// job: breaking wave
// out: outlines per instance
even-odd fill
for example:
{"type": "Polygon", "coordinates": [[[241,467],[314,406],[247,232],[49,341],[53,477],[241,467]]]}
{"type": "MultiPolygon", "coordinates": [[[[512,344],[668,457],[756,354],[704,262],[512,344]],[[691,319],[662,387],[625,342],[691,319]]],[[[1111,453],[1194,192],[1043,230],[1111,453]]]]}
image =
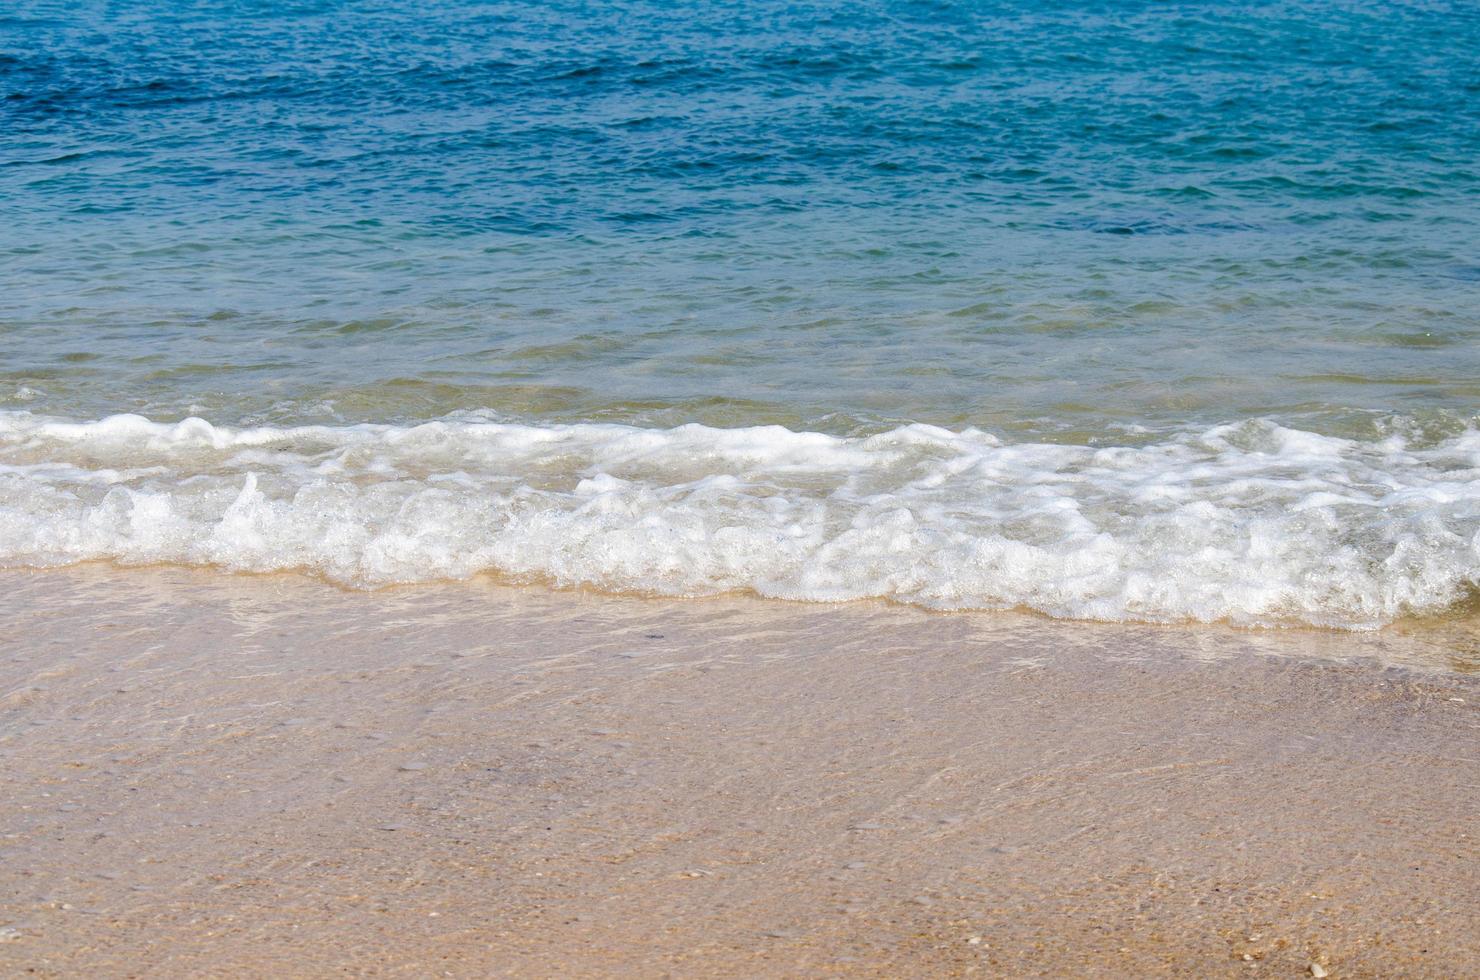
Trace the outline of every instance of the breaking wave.
{"type": "Polygon", "coordinates": [[[196,418],[166,425],[128,414],[82,423],[0,412],[0,566],[39,568],[100,559],[126,565],[167,562],[244,571],[301,570],[354,588],[461,578],[481,573],[622,591],[691,596],[745,589],[762,596],[819,601],[883,598],[939,609],[1027,608],[1067,618],[1376,627],[1401,615],[1440,612],[1480,584],[1480,432],[1471,429],[1437,444],[1420,445],[1397,435],[1371,441],[1334,438],[1258,420],[1174,435],[1154,444],[1113,448],[1003,442],[986,432],[911,425],[867,437],[846,437],[774,427],[650,429],[608,424],[536,425],[451,418],[426,424],[226,428],[196,418]]]}

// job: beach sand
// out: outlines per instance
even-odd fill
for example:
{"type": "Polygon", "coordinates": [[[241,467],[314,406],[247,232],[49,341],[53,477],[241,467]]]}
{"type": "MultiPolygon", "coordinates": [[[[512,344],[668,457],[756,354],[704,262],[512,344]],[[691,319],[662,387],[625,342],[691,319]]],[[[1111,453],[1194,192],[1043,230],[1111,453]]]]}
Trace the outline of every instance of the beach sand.
{"type": "Polygon", "coordinates": [[[1374,634],[1064,623],[1018,614],[935,614],[881,604],[803,605],[740,598],[670,601],[471,583],[354,594],[296,576],[245,577],[175,569],[0,572],[0,974],[55,976],[955,976],[1480,976],[1480,712],[1467,633],[1396,629],[1374,634]]]}

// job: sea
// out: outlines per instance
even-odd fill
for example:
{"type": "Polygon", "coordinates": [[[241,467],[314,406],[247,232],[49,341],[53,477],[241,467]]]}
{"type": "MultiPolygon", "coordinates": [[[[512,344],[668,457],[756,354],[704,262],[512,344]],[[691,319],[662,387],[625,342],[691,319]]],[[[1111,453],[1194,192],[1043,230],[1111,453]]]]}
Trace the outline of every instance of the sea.
{"type": "Polygon", "coordinates": [[[707,2],[472,3],[455,0],[10,0],[0,11],[0,567],[191,565],[235,572],[301,571],[356,590],[474,578],[674,597],[737,593],[815,603],[874,598],[944,610],[1017,609],[1076,619],[1375,629],[1405,618],[1469,615],[1480,587],[1480,5],[1470,0],[707,2]]]}

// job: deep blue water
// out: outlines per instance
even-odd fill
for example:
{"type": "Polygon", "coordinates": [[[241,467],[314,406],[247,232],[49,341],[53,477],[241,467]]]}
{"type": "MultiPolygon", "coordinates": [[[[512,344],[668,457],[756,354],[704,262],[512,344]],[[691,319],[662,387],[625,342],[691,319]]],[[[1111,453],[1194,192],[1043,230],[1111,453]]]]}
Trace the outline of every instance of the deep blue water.
{"type": "Polygon", "coordinates": [[[1480,7],[1467,3],[615,3],[18,3],[0,19],[1,383],[33,409],[86,417],[125,407],[168,419],[198,408],[217,421],[434,417],[456,408],[492,407],[519,416],[742,423],[750,416],[821,428],[913,420],[1097,433],[1107,424],[1289,414],[1335,427],[1353,411],[1473,412],[1480,385],[1480,7]]]}

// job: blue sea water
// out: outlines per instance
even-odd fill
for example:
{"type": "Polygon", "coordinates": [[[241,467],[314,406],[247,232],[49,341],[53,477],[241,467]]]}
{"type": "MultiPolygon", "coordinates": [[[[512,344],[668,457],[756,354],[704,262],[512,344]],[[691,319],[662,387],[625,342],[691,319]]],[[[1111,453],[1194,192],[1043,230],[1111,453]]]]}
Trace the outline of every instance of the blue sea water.
{"type": "Polygon", "coordinates": [[[480,574],[686,595],[736,589],[805,600],[882,596],[947,608],[1024,606],[1063,616],[1372,625],[1465,602],[1480,579],[1480,10],[1468,2],[691,3],[18,2],[0,14],[0,562],[178,561],[257,570],[297,567],[357,586],[480,574]]]}

